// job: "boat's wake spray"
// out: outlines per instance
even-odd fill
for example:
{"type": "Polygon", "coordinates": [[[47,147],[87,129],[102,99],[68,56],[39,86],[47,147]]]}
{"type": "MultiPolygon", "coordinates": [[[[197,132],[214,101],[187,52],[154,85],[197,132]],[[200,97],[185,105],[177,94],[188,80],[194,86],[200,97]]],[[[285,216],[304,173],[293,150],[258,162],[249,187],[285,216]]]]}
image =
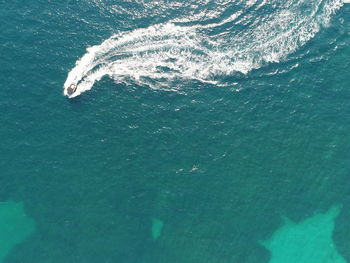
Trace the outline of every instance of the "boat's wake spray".
{"type": "Polygon", "coordinates": [[[83,92],[92,88],[95,82],[100,80],[103,76],[107,76],[117,82],[131,83],[148,86],[155,89],[181,90],[178,80],[191,79],[221,85],[231,84],[221,80],[239,72],[245,75],[253,69],[257,69],[271,62],[277,63],[285,59],[317,34],[322,26],[326,26],[330,22],[331,16],[344,4],[343,0],[290,0],[286,1],[272,0],[254,0],[244,5],[239,1],[240,10],[235,11],[228,15],[223,11],[230,10],[231,1],[224,1],[227,8],[222,8],[222,14],[216,14],[217,19],[215,23],[205,21],[205,15],[201,14],[192,18],[186,17],[165,23],[114,35],[99,45],[88,48],[86,53],[69,73],[64,86],[64,94],[71,98],[77,96],[83,92]],[[272,13],[261,12],[266,9],[272,10],[272,13]]]}

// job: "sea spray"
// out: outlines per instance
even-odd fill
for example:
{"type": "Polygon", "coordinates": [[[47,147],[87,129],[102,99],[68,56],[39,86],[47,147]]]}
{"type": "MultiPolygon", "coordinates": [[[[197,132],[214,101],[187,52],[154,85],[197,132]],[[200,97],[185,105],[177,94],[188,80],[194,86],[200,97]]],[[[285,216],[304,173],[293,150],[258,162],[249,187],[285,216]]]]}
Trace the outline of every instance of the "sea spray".
{"type": "MultiPolygon", "coordinates": [[[[269,63],[277,63],[287,59],[289,55],[313,38],[321,28],[328,25],[332,16],[343,4],[342,0],[287,1],[283,4],[276,0],[257,2],[251,1],[246,5],[242,5],[240,10],[235,10],[227,17],[218,22],[202,23],[205,18],[196,16],[191,21],[191,17],[180,19],[127,32],[122,32],[112,36],[101,44],[88,48],[86,54],[76,62],[75,67],[69,72],[64,87],[64,94],[74,98],[83,92],[92,88],[95,82],[106,76],[119,83],[132,83],[157,89],[170,90],[179,90],[182,86],[174,85],[175,81],[187,79],[210,83],[217,85],[233,85],[226,79],[238,73],[247,75],[251,70],[260,68],[269,63]],[[68,95],[67,88],[72,85],[77,85],[77,90],[72,94],[68,95]],[[265,8],[273,9],[272,13],[260,12],[265,8]],[[224,33],[215,29],[225,27],[224,33]]],[[[220,18],[222,14],[215,14],[220,18]]],[[[226,1],[223,5],[229,5],[226,1]]]]}

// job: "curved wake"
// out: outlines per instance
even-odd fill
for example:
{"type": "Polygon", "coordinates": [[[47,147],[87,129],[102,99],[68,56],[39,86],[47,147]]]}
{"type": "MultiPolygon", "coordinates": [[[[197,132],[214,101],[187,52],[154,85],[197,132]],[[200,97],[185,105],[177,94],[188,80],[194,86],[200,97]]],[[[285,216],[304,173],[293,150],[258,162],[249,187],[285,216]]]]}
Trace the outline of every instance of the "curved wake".
{"type": "MultiPolygon", "coordinates": [[[[69,73],[64,86],[64,95],[74,97],[89,89],[104,76],[108,76],[117,82],[131,83],[170,90],[176,89],[175,80],[190,79],[221,85],[226,84],[222,79],[238,72],[246,74],[253,69],[257,69],[268,63],[284,60],[290,54],[294,52],[317,34],[322,26],[326,26],[330,21],[331,17],[343,4],[343,0],[289,0],[282,3],[278,0],[220,1],[202,1],[201,5],[193,4],[189,8],[190,0],[186,5],[174,0],[169,8],[164,4],[162,10],[156,12],[179,12],[183,14],[178,19],[139,29],[114,35],[101,44],[88,48],[86,53],[69,73]],[[68,95],[67,90],[71,85],[76,85],[76,91],[72,94],[68,95]]],[[[113,13],[116,6],[104,4],[94,1],[97,6],[113,13]]],[[[142,8],[148,10],[153,8],[142,8]]]]}

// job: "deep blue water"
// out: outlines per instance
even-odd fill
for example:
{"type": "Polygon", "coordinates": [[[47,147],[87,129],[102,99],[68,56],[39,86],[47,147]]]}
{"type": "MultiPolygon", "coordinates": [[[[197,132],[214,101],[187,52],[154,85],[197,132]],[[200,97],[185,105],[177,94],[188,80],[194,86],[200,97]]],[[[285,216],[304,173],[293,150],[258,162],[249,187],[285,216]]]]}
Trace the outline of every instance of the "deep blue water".
{"type": "MultiPolygon", "coordinates": [[[[109,0],[53,1],[13,1],[0,1],[0,113],[0,261],[3,253],[5,263],[120,262],[229,263],[281,262],[271,256],[277,252],[261,244],[282,229],[286,217],[303,229],[304,221],[329,230],[332,237],[324,242],[340,255],[326,257],[314,256],[315,260],[334,262],[350,261],[350,34],[350,6],[337,0],[239,1],[113,1],[109,0]],[[63,95],[72,84],[76,89],[72,99],[63,95]],[[8,208],[15,203],[23,203],[23,208],[8,208]],[[329,221],[320,219],[329,211],[329,221]]],[[[314,252],[325,250],[308,237],[315,234],[311,226],[299,240],[288,241],[284,247],[293,247],[295,242],[305,243],[314,252]]],[[[298,253],[312,263],[313,257],[298,247],[298,253]]],[[[290,255],[286,254],[284,263],[297,262],[290,255]]]]}

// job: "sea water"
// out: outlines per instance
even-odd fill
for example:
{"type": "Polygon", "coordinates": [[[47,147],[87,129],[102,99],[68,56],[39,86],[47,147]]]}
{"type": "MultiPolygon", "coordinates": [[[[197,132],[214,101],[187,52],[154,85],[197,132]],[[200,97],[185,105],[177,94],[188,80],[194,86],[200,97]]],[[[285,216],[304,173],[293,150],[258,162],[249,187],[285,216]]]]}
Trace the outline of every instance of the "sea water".
{"type": "Polygon", "coordinates": [[[0,1],[0,73],[0,261],[7,263],[105,263],[110,262],[141,263],[258,263],[321,262],[337,263],[350,262],[350,57],[350,5],[340,0],[229,0],[120,1],[104,0],[22,1],[0,1]],[[76,87],[73,95],[67,92],[68,87],[76,87]]]}

